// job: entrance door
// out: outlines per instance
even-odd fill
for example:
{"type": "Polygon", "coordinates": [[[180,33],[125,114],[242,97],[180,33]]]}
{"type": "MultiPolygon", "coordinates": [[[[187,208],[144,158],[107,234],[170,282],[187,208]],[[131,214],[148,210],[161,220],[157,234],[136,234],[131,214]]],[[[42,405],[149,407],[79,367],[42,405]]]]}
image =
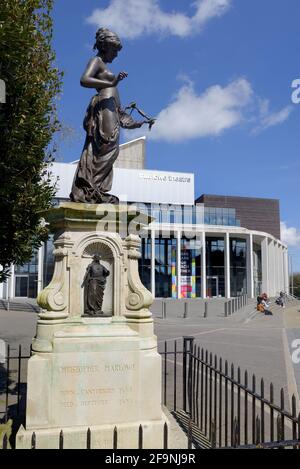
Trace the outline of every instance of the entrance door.
{"type": "Polygon", "coordinates": [[[207,297],[210,298],[219,297],[219,280],[217,276],[213,277],[207,277],[207,297]]]}
{"type": "Polygon", "coordinates": [[[27,275],[25,276],[16,275],[15,280],[15,297],[18,298],[27,298],[28,294],[28,277],[27,275]]]}

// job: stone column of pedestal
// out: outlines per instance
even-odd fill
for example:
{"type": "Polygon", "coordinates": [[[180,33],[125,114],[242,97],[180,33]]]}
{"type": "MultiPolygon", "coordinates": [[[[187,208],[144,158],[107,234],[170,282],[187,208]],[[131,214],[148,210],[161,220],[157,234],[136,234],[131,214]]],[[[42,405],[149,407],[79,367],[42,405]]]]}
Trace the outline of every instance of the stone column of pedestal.
{"type": "Polygon", "coordinates": [[[151,229],[151,291],[154,298],[156,297],[155,278],[155,229],[151,229]]]}
{"type": "Polygon", "coordinates": [[[181,299],[181,231],[179,230],[178,229],[176,237],[177,243],[176,259],[176,263],[177,287],[177,298],[180,299],[181,299]]]}
{"type": "Polygon", "coordinates": [[[268,292],[269,290],[270,277],[269,270],[269,244],[268,239],[266,236],[262,241],[261,245],[261,249],[262,275],[262,286],[261,288],[263,292],[268,292]]]}
{"type": "Polygon", "coordinates": [[[254,276],[253,255],[253,235],[251,232],[247,237],[247,293],[250,298],[254,298],[254,276]]]}
{"type": "Polygon", "coordinates": [[[231,274],[230,267],[230,235],[228,231],[225,236],[225,244],[224,242],[225,248],[224,258],[225,264],[225,294],[226,298],[231,298],[231,283],[230,272],[231,274]]]}
{"type": "Polygon", "coordinates": [[[207,281],[206,260],[206,233],[202,231],[201,236],[201,242],[202,246],[201,251],[201,294],[204,299],[207,297],[207,281]]]}

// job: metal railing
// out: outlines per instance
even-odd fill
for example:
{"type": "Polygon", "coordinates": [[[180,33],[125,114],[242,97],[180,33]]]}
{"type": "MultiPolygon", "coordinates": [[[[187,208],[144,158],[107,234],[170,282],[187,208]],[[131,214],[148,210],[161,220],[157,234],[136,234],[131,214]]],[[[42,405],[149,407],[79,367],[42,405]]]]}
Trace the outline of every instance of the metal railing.
{"type": "MultiPolygon", "coordinates": [[[[142,425],[139,425],[136,436],[136,448],[140,450],[144,449],[145,440],[144,437],[144,429],[142,425]]],[[[169,430],[168,425],[165,421],[163,428],[162,445],[162,449],[167,450],[169,447],[169,430]]],[[[68,449],[69,444],[65,442],[65,435],[64,430],[61,430],[58,435],[57,440],[57,449],[61,450],[68,449]]],[[[86,432],[86,439],[85,448],[81,449],[93,449],[93,432],[89,427],[86,432]]],[[[119,449],[118,427],[115,425],[112,435],[112,449],[115,450],[119,449]]],[[[31,442],[30,449],[34,450],[39,449],[38,438],[36,432],[33,432],[31,436],[31,442]]],[[[9,449],[9,445],[8,436],[4,435],[2,443],[2,449],[6,450],[9,449]]]]}
{"type": "MultiPolygon", "coordinates": [[[[263,378],[259,383],[255,375],[251,375],[245,370],[242,375],[241,369],[214,355],[196,345],[194,337],[184,337],[183,341],[165,342],[162,352],[162,402],[173,414],[187,435],[187,448],[281,448],[288,447],[296,449],[300,448],[300,414],[298,414],[296,399],[294,395],[289,403],[283,388],[276,394],[272,383],[267,387],[263,378]]],[[[15,355],[8,346],[5,366],[1,365],[1,394],[4,405],[1,414],[3,423],[15,418],[18,423],[24,421],[26,394],[26,365],[31,353],[23,355],[21,345],[15,355]]],[[[164,425],[163,447],[168,448],[168,426],[164,425]]],[[[112,440],[115,449],[118,445],[118,429],[116,426],[112,440]]],[[[143,426],[139,427],[139,448],[143,446],[143,426]]],[[[92,439],[92,431],[87,428],[87,449],[92,439]]],[[[64,431],[62,430],[58,447],[64,448],[64,431]]],[[[4,449],[8,449],[8,436],[4,435],[2,443],[4,449]]],[[[32,448],[37,448],[36,435],[32,434],[32,448]]],[[[15,442],[11,441],[12,448],[15,442]]]]}
{"type": "Polygon", "coordinates": [[[12,350],[11,346],[8,344],[4,360],[5,364],[0,364],[0,394],[1,398],[0,403],[0,418],[2,422],[6,423],[9,418],[22,418],[25,412],[26,389],[27,369],[27,362],[31,355],[31,347],[27,353],[23,353],[23,349],[21,345],[16,349],[12,350]]]}
{"type": "Polygon", "coordinates": [[[271,382],[267,392],[264,379],[261,379],[259,385],[255,373],[251,377],[246,370],[242,377],[241,369],[214,355],[195,345],[193,337],[184,337],[182,351],[178,347],[178,341],[174,342],[171,350],[166,341],[162,354],[163,358],[163,402],[181,421],[184,414],[204,439],[209,442],[211,447],[220,448],[263,445],[300,447],[300,414],[297,414],[297,405],[295,395],[291,401],[291,411],[287,410],[288,404],[284,389],[280,390],[278,402],[276,402],[274,386],[271,382]]]}

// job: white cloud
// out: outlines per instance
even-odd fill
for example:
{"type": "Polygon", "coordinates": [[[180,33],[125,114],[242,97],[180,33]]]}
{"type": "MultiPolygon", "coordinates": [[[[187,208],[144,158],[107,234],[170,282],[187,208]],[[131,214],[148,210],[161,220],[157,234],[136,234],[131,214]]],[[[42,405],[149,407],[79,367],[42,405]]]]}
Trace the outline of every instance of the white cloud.
{"type": "Polygon", "coordinates": [[[275,113],[272,113],[265,117],[262,121],[262,125],[264,129],[278,125],[279,125],[285,122],[289,117],[294,109],[290,106],[288,106],[275,113]]]}
{"type": "MultiPolygon", "coordinates": [[[[253,92],[250,83],[245,79],[241,78],[224,87],[217,85],[210,87],[202,95],[197,95],[191,82],[184,84],[180,89],[172,102],[166,108],[161,111],[157,117],[157,121],[148,137],[154,140],[162,140],[172,142],[178,142],[196,138],[220,135],[222,132],[240,124],[244,119],[242,111],[251,100],[253,92]]],[[[135,137],[144,134],[146,130],[141,130],[135,133],[135,137]]]]}
{"type": "Polygon", "coordinates": [[[288,227],[286,223],[287,222],[282,222],[281,225],[281,237],[284,243],[285,243],[289,246],[294,246],[292,247],[300,248],[300,232],[297,228],[293,227],[288,227]]]}
{"type": "Polygon", "coordinates": [[[231,6],[232,0],[195,0],[190,4],[195,9],[195,13],[192,17],[184,13],[172,11],[167,13],[160,8],[159,0],[111,0],[107,8],[102,8],[95,9],[87,19],[88,23],[101,27],[106,27],[110,28],[124,38],[133,39],[145,34],[165,34],[185,37],[201,30],[207,22],[215,17],[219,17],[226,13],[231,6]]]}
{"type": "Polygon", "coordinates": [[[282,124],[287,121],[293,111],[293,106],[287,106],[276,112],[270,112],[270,104],[269,100],[265,99],[263,100],[259,100],[260,116],[259,121],[259,125],[254,129],[254,133],[258,133],[272,127],[282,124]]]}

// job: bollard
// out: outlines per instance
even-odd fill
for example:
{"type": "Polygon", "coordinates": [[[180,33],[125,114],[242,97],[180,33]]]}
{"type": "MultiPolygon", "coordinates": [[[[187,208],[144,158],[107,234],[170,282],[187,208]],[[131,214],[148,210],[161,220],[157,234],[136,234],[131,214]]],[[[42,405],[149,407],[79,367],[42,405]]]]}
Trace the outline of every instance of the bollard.
{"type": "Polygon", "coordinates": [[[166,319],[167,313],[167,306],[166,301],[162,301],[162,319],[166,319]]]}
{"type": "Polygon", "coordinates": [[[186,301],[184,304],[184,318],[185,320],[188,316],[188,304],[186,301]]]}
{"type": "Polygon", "coordinates": [[[225,302],[225,317],[228,317],[228,302],[225,302]]]}
{"type": "Polygon", "coordinates": [[[206,301],[205,303],[204,318],[207,318],[208,316],[208,304],[206,301]]]}

